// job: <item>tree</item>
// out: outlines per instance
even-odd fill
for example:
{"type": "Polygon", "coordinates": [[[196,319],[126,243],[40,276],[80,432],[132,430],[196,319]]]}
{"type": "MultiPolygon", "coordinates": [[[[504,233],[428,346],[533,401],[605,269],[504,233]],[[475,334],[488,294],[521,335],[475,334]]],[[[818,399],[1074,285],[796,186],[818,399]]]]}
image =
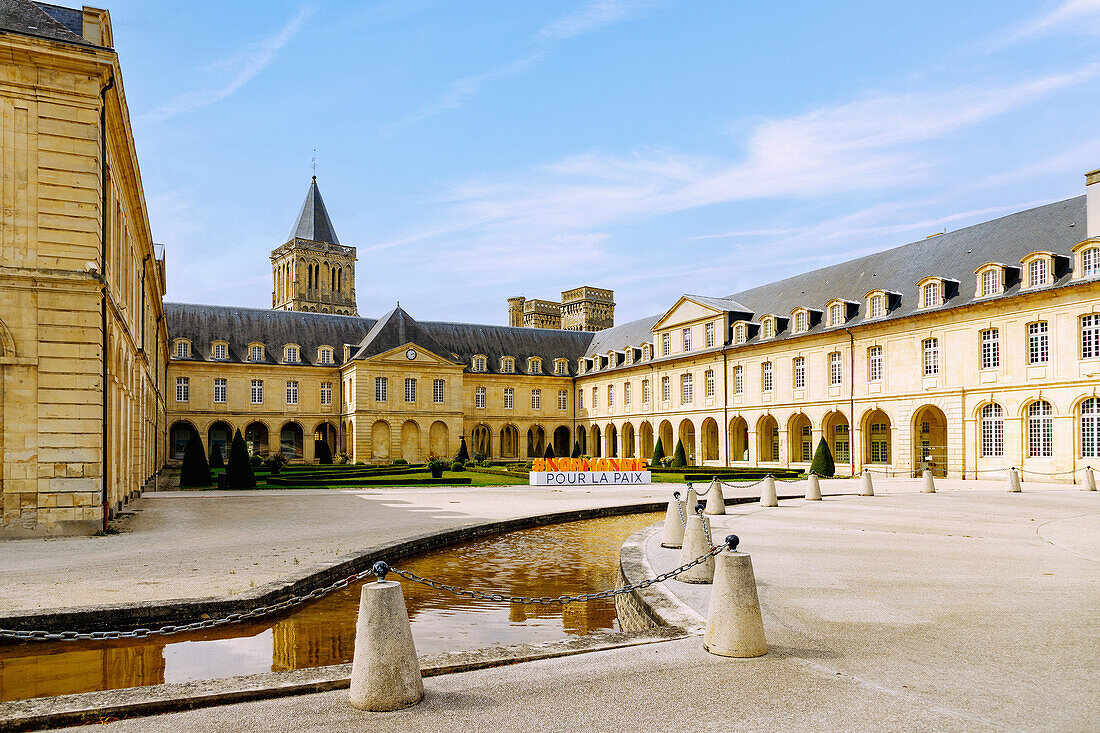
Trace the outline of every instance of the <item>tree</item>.
{"type": "Polygon", "coordinates": [[[555,458],[556,456],[552,446],[548,441],[543,457],[546,458],[555,458]]]}
{"type": "Polygon", "coordinates": [[[230,448],[225,475],[227,489],[249,489],[254,488],[256,483],[250,458],[239,427],[235,432],[230,448]]]}
{"type": "Polygon", "coordinates": [[[181,478],[180,483],[181,487],[203,487],[210,486],[212,482],[209,466],[202,445],[201,440],[197,432],[192,430],[185,448],[181,469],[181,478]]]}
{"type": "Polygon", "coordinates": [[[575,441],[571,455],[571,458],[579,458],[582,454],[578,441],[575,441]]]}
{"type": "Polygon", "coordinates": [[[682,440],[678,439],[675,449],[673,459],[670,466],[676,468],[681,468],[688,465],[685,450],[682,443],[682,440]]]}
{"type": "Polygon", "coordinates": [[[661,459],[665,457],[665,453],[663,447],[662,442],[659,436],[654,447],[651,462],[651,466],[659,466],[661,459]]]}
{"type": "Polygon", "coordinates": [[[461,462],[463,463],[470,458],[466,443],[465,436],[461,436],[460,443],[460,447],[454,459],[454,462],[461,462]]]}
{"type": "Polygon", "coordinates": [[[814,454],[810,469],[811,472],[822,477],[832,477],[835,473],[835,469],[834,460],[827,442],[824,438],[821,438],[814,454]]]}
{"type": "Polygon", "coordinates": [[[331,450],[328,444],[327,440],[317,440],[315,443],[315,456],[318,464],[322,464],[331,465],[333,462],[333,458],[331,450]]]}
{"type": "Polygon", "coordinates": [[[212,445],[211,447],[209,459],[209,466],[211,469],[224,467],[224,461],[221,452],[220,446],[212,445]]]}

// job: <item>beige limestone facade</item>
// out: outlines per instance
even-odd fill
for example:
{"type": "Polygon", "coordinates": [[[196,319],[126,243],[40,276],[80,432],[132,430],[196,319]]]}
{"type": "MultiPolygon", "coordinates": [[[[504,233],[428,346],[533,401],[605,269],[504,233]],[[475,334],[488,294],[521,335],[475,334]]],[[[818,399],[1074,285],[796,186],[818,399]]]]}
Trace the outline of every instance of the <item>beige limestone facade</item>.
{"type": "Polygon", "coordinates": [[[584,286],[561,292],[561,300],[526,299],[522,296],[508,298],[509,326],[520,327],[594,332],[614,327],[614,295],[613,290],[584,286]]]}
{"type": "Polygon", "coordinates": [[[151,237],[119,67],[107,11],[58,9],[64,24],[32,4],[46,37],[0,28],[0,498],[0,536],[23,536],[56,532],[85,532],[104,527],[106,518],[138,494],[163,461],[166,429],[162,387],[167,357],[167,333],[161,305],[165,286],[164,262],[151,237]]]}

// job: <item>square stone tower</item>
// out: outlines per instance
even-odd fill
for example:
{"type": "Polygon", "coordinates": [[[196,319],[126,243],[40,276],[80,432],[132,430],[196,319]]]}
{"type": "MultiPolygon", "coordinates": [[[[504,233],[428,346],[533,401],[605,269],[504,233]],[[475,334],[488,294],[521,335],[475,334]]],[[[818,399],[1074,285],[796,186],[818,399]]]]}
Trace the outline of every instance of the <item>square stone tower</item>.
{"type": "Polygon", "coordinates": [[[612,327],[614,323],[614,295],[612,290],[597,288],[589,286],[581,286],[562,293],[561,312],[561,329],[576,331],[597,331],[612,327]]]}
{"type": "Polygon", "coordinates": [[[341,245],[338,240],[317,185],[314,175],[307,196],[287,242],[272,252],[271,257],[273,272],[273,309],[354,315],[358,315],[355,296],[354,279],[355,248],[341,245]]]}

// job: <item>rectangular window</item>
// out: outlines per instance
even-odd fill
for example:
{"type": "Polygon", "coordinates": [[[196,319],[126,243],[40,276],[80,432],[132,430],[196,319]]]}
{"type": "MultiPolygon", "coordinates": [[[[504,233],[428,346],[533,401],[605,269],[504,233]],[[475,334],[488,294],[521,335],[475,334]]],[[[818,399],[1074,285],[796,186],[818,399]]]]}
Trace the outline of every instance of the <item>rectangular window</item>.
{"type": "Polygon", "coordinates": [[[870,462],[875,463],[889,463],[889,427],[884,423],[871,424],[870,438],[871,454],[870,462]]]}
{"type": "Polygon", "coordinates": [[[479,409],[484,409],[486,406],[486,389],[483,387],[477,387],[475,390],[475,407],[479,409]]]}
{"type": "Polygon", "coordinates": [[[883,351],[881,346],[874,346],[869,348],[868,353],[868,375],[869,381],[881,381],[883,376],[883,351]]]}
{"type": "Polygon", "coordinates": [[[843,313],[845,306],[842,304],[835,304],[830,307],[830,322],[832,326],[836,326],[841,325],[844,321],[843,313]]]}
{"type": "Polygon", "coordinates": [[[478,372],[486,372],[486,359],[483,357],[475,357],[473,360],[473,371],[478,372]]]}
{"type": "Polygon", "coordinates": [[[801,389],[805,387],[805,357],[796,357],[793,361],[793,387],[796,389],[801,389]]]}
{"type": "Polygon", "coordinates": [[[559,375],[563,375],[567,373],[567,362],[560,360],[556,363],[556,373],[559,375]]]}
{"type": "Polygon", "coordinates": [[[999,340],[999,329],[988,329],[981,332],[981,369],[998,368],[1000,363],[999,340]]]}
{"type": "Polygon", "coordinates": [[[568,405],[567,403],[568,397],[568,393],[565,389],[558,392],[558,409],[563,411],[568,409],[568,405]]]}
{"type": "Polygon", "coordinates": [[[923,305],[925,308],[932,307],[939,305],[939,301],[940,287],[939,283],[934,282],[923,285],[923,305]]]}
{"type": "Polygon", "coordinates": [[[800,333],[806,331],[807,327],[806,312],[800,310],[795,317],[795,332],[800,333]]]}
{"type": "Polygon", "coordinates": [[[608,408],[614,407],[614,384],[608,386],[608,392],[607,390],[608,398],[608,408]]]}
{"type": "Polygon", "coordinates": [[[835,427],[834,440],[834,450],[836,463],[847,463],[850,459],[850,441],[848,425],[838,425],[835,427]]]}
{"type": "Polygon", "coordinates": [[[930,376],[937,375],[939,371],[938,348],[938,339],[934,338],[930,338],[922,341],[923,361],[923,372],[925,376],[930,376]]]}
{"type": "Polygon", "coordinates": [[[876,295],[871,297],[870,306],[870,317],[873,318],[881,317],[883,314],[883,297],[880,295],[876,295]]]}
{"type": "Polygon", "coordinates": [[[1029,265],[1029,283],[1030,287],[1038,287],[1047,284],[1047,261],[1044,257],[1032,261],[1029,265]]]}
{"type": "Polygon", "coordinates": [[[443,404],[445,400],[445,380],[441,379],[435,379],[433,382],[433,404],[443,404]]]}
{"type": "Polygon", "coordinates": [[[375,377],[375,396],[376,402],[384,402],[388,401],[388,377],[375,377]]]}
{"type": "Polygon", "coordinates": [[[181,341],[176,343],[176,358],[183,359],[189,357],[190,351],[190,344],[183,341],[181,341]]]}
{"type": "Polygon", "coordinates": [[[298,401],[299,383],[296,381],[286,381],[286,403],[289,405],[297,405],[298,401]]]}
{"type": "Polygon", "coordinates": [[[743,394],[744,383],[743,370],[743,366],[736,366],[734,369],[734,394],[743,394]]]}
{"type": "Polygon", "coordinates": [[[322,349],[320,352],[320,356],[319,360],[320,364],[329,365],[333,363],[333,352],[328,349],[322,349]]]}
{"type": "Polygon", "coordinates": [[[228,358],[228,354],[227,345],[223,343],[214,344],[213,357],[215,359],[223,360],[228,358]]]}
{"type": "Polygon", "coordinates": [[[998,285],[999,279],[997,270],[987,270],[982,275],[982,296],[988,296],[998,293],[998,285]]]}
{"type": "Polygon", "coordinates": [[[671,391],[670,380],[667,376],[662,378],[662,398],[664,402],[670,401],[671,397],[671,391]]]}
{"type": "Polygon", "coordinates": [[[214,378],[213,397],[215,403],[225,403],[227,400],[227,380],[223,378],[214,378]]]}
{"type": "Polygon", "coordinates": [[[802,454],[801,460],[804,462],[808,462],[812,461],[813,455],[812,430],[810,426],[802,426],[801,454],[802,454]]]}
{"type": "Polygon", "coordinates": [[[830,385],[841,385],[843,378],[843,371],[841,355],[839,352],[832,352],[829,356],[830,385]]]}
{"type": "Polygon", "coordinates": [[[691,329],[689,328],[682,329],[683,349],[684,352],[687,352],[691,350],[691,329]]]}
{"type": "Polygon", "coordinates": [[[298,363],[300,359],[299,358],[299,351],[298,347],[287,347],[286,352],[286,361],[289,363],[298,363]]]}
{"type": "Polygon", "coordinates": [[[690,404],[693,400],[693,382],[691,374],[683,374],[681,377],[681,404],[690,404]]]}
{"type": "Polygon", "coordinates": [[[705,382],[706,398],[712,398],[715,396],[715,374],[713,370],[708,370],[705,374],[705,382]]]}
{"type": "Polygon", "coordinates": [[[631,388],[632,386],[630,382],[625,382],[623,385],[623,395],[624,405],[628,406],[631,404],[632,390],[631,388]]]}
{"type": "Polygon", "coordinates": [[[1081,317],[1081,359],[1087,359],[1100,357],[1100,314],[1091,314],[1081,317]]]}
{"type": "Polygon", "coordinates": [[[592,387],[592,408],[594,411],[598,409],[599,399],[599,387],[592,387]]]}
{"type": "Polygon", "coordinates": [[[715,346],[715,324],[713,322],[705,324],[705,338],[706,348],[710,348],[715,346]]]}
{"type": "Polygon", "coordinates": [[[670,346],[670,334],[666,332],[662,334],[662,356],[669,356],[671,351],[670,346]]]}
{"type": "Polygon", "coordinates": [[[502,363],[502,373],[514,373],[514,361],[509,358],[505,358],[502,363]]]}
{"type": "Polygon", "coordinates": [[[1043,364],[1048,362],[1049,358],[1048,327],[1046,321],[1041,321],[1028,324],[1028,364],[1043,364]]]}
{"type": "Polygon", "coordinates": [[[259,362],[263,360],[263,347],[258,345],[250,346],[249,355],[250,353],[249,359],[253,362],[259,362]]]}
{"type": "Polygon", "coordinates": [[[584,394],[582,389],[577,389],[577,409],[582,410],[584,409],[584,399],[583,394],[584,394]]]}
{"type": "Polygon", "coordinates": [[[176,402],[189,402],[189,377],[178,377],[176,380],[176,402]]]}
{"type": "Polygon", "coordinates": [[[765,392],[770,392],[773,388],[773,375],[772,362],[764,362],[762,365],[761,390],[765,392]]]}
{"type": "Polygon", "coordinates": [[[650,402],[650,384],[649,380],[643,380],[642,385],[642,400],[644,404],[648,405],[650,402]]]}
{"type": "Polygon", "coordinates": [[[1082,264],[1083,276],[1087,277],[1100,274],[1100,248],[1092,247],[1082,252],[1082,264]]]}
{"type": "Polygon", "coordinates": [[[763,338],[772,338],[775,334],[775,322],[773,318],[769,318],[764,320],[764,333],[763,338]]]}
{"type": "Polygon", "coordinates": [[[504,403],[504,409],[514,409],[514,392],[513,388],[505,388],[503,393],[504,403]]]}
{"type": "Polygon", "coordinates": [[[332,392],[333,384],[330,382],[322,382],[320,386],[320,404],[326,406],[332,404],[332,392]]]}
{"type": "Polygon", "coordinates": [[[417,399],[417,380],[414,378],[406,378],[404,386],[404,395],[406,403],[415,403],[417,399]]]}
{"type": "Polygon", "coordinates": [[[534,389],[531,393],[531,408],[534,410],[541,410],[541,389],[534,389]]]}
{"type": "Polygon", "coordinates": [[[1053,457],[1053,425],[1051,409],[1048,403],[1042,401],[1031,404],[1028,413],[1029,451],[1029,457],[1044,458],[1053,457]]]}
{"type": "Polygon", "coordinates": [[[251,380],[251,388],[250,392],[251,400],[251,404],[263,404],[263,380],[251,380]]]}

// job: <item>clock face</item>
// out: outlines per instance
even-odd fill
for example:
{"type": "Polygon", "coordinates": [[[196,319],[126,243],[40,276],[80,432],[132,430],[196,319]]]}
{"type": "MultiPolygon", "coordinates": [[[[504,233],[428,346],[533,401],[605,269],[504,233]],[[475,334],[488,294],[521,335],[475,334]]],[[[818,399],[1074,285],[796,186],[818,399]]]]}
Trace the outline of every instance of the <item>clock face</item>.
{"type": "Polygon", "coordinates": [[[417,353],[415,349],[409,348],[405,353],[405,355],[408,360],[412,360],[416,358],[417,353]]]}

